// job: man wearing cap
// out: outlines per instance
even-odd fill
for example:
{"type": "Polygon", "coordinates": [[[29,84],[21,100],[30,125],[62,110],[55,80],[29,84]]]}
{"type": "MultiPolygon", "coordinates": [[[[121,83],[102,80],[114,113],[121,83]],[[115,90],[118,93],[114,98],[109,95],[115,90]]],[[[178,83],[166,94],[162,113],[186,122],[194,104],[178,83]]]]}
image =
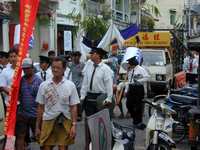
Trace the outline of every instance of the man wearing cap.
{"type": "Polygon", "coordinates": [[[148,80],[149,76],[149,75],[145,69],[139,65],[139,63],[136,57],[136,56],[133,57],[127,60],[128,62],[128,83],[129,83],[125,90],[125,91],[127,98],[127,103],[126,103],[128,110],[131,115],[131,116],[133,119],[133,123],[136,128],[140,129],[144,129],[146,126],[142,123],[143,113],[143,105],[142,100],[144,97],[145,92],[144,85],[148,80]],[[139,83],[141,84],[136,84],[139,83]]]}
{"type": "Polygon", "coordinates": [[[0,51],[0,72],[1,74],[2,70],[8,66],[8,53],[6,52],[0,51]]]}
{"type": "MultiPolygon", "coordinates": [[[[93,63],[93,65],[88,65],[87,68],[84,73],[83,81],[81,90],[80,95],[81,93],[81,100],[84,100],[84,109],[87,117],[88,116],[93,115],[99,111],[98,105],[100,102],[102,106],[103,105],[109,104],[112,102],[113,90],[112,85],[113,87],[113,80],[110,67],[102,62],[102,58],[106,55],[107,52],[100,48],[93,47],[91,52],[91,60],[93,63]],[[104,94],[106,95],[104,99],[100,100],[97,101],[97,97],[103,94],[104,94]]],[[[86,149],[88,149],[90,139],[89,138],[89,132],[87,128],[88,128],[86,123],[86,149]]]]}
{"type": "Polygon", "coordinates": [[[36,75],[37,75],[44,81],[45,81],[52,78],[53,74],[52,76],[52,71],[50,65],[50,60],[47,56],[41,55],[39,56],[40,60],[40,70],[41,68],[40,72],[37,72],[36,75]]]}
{"type": "Polygon", "coordinates": [[[31,58],[25,58],[22,63],[22,67],[24,74],[21,80],[19,94],[19,103],[17,111],[16,131],[16,150],[23,150],[27,149],[25,148],[27,137],[28,134],[29,136],[29,130],[30,128],[32,132],[34,136],[35,135],[36,117],[37,107],[36,98],[39,87],[42,81],[38,76],[34,74],[34,71],[33,62],[31,58]]]}

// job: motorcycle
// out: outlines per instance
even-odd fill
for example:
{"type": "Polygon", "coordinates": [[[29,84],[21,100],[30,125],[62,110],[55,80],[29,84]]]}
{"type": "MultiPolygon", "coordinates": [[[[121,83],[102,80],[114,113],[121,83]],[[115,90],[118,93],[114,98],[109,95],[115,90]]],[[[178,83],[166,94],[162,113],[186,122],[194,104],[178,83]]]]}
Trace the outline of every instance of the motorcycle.
{"type": "Polygon", "coordinates": [[[112,150],[134,150],[135,131],[135,129],[134,128],[123,125],[120,124],[116,122],[112,122],[112,133],[113,141],[112,148],[113,146],[112,150]]]}
{"type": "MultiPolygon", "coordinates": [[[[176,123],[177,123],[171,116],[176,113],[175,111],[168,106],[163,103],[157,104],[156,102],[152,102],[145,100],[143,100],[144,102],[150,105],[154,108],[154,111],[149,120],[147,124],[146,133],[146,150],[160,150],[158,149],[167,150],[171,150],[176,147],[175,143],[171,137],[172,137],[173,124],[176,123]]],[[[158,98],[158,97],[159,96],[155,97],[158,98]]]]}
{"type": "Polygon", "coordinates": [[[196,93],[193,88],[188,87],[187,88],[183,88],[181,91],[179,88],[178,92],[173,90],[172,93],[177,93],[175,94],[169,94],[166,96],[164,96],[164,94],[162,99],[155,99],[154,102],[159,103],[163,103],[167,105],[172,109],[174,109],[177,113],[171,116],[176,120],[180,122],[179,123],[174,125],[173,128],[173,140],[177,143],[181,142],[186,137],[187,137],[189,129],[192,127],[187,125],[192,124],[196,121],[193,121],[189,120],[188,114],[189,115],[191,116],[190,111],[194,106],[196,106],[199,99],[198,97],[194,96],[194,93],[196,93]],[[188,93],[193,93],[192,95],[188,93]],[[189,95],[191,96],[188,96],[189,95]]]}

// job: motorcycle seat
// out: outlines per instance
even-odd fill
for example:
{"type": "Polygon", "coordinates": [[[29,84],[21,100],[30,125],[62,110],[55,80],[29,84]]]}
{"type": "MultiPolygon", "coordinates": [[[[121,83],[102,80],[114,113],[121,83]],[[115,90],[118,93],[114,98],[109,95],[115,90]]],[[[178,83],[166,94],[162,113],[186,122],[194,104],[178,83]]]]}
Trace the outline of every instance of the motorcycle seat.
{"type": "Polygon", "coordinates": [[[187,105],[184,105],[182,106],[179,107],[184,111],[187,111],[191,109],[191,106],[187,105]]]}
{"type": "Polygon", "coordinates": [[[176,94],[171,94],[170,97],[174,102],[179,103],[183,105],[196,105],[198,100],[200,99],[196,97],[194,97],[188,96],[176,94]]]}
{"type": "Polygon", "coordinates": [[[183,87],[185,88],[177,89],[171,89],[171,94],[178,94],[187,96],[198,97],[198,89],[193,87],[183,87]]]}

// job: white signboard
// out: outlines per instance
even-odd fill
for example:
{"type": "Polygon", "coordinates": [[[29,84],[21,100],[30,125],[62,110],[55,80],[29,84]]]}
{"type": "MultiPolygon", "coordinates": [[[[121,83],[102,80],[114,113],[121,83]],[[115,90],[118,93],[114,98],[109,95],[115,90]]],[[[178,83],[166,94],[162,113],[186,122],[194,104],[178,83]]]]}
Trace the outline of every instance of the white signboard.
{"type": "Polygon", "coordinates": [[[72,51],[72,35],[71,31],[64,31],[64,51],[72,51]]]}
{"type": "Polygon", "coordinates": [[[95,114],[88,117],[88,123],[91,136],[92,145],[92,149],[99,150],[111,150],[111,143],[112,139],[111,134],[111,124],[109,114],[109,110],[107,109],[105,109],[95,114]]]}

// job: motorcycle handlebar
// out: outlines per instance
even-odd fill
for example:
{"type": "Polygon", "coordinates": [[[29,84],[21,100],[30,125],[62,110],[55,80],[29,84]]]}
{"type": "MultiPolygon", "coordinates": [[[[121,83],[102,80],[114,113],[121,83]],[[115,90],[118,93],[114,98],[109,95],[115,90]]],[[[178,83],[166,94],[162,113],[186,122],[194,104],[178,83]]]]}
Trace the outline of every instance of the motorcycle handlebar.
{"type": "Polygon", "coordinates": [[[166,95],[158,95],[154,97],[153,100],[155,102],[159,99],[164,99],[168,96],[166,95]]]}
{"type": "Polygon", "coordinates": [[[158,104],[147,100],[143,100],[143,102],[148,104],[157,109],[157,110],[161,110],[161,109],[158,104]]]}

